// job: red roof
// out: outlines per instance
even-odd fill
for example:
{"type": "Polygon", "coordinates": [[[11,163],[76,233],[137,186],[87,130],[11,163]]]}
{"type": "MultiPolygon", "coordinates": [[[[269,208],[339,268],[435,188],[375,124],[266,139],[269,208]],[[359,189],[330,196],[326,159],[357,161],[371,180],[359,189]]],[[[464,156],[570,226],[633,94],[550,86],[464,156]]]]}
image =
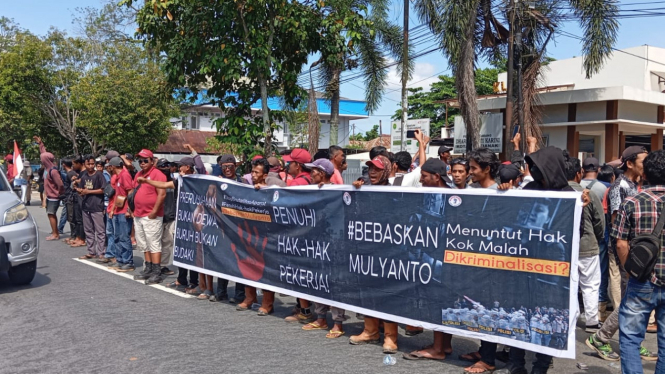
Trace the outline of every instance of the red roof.
{"type": "Polygon", "coordinates": [[[156,153],[189,153],[189,151],[183,147],[184,144],[189,144],[199,153],[206,153],[205,149],[207,146],[207,139],[215,137],[217,133],[213,132],[194,130],[171,130],[168,140],[157,148],[156,153]]]}

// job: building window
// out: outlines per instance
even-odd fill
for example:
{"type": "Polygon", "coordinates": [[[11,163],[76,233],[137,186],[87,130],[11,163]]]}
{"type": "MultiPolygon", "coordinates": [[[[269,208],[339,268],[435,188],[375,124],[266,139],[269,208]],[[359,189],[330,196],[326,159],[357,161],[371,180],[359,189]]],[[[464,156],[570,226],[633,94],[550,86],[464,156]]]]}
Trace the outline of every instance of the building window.
{"type": "Polygon", "coordinates": [[[199,124],[197,120],[197,117],[192,116],[190,119],[190,129],[197,129],[199,128],[199,124]]]}
{"type": "Polygon", "coordinates": [[[187,127],[187,119],[186,117],[182,117],[181,120],[181,129],[186,129],[187,127]]]}

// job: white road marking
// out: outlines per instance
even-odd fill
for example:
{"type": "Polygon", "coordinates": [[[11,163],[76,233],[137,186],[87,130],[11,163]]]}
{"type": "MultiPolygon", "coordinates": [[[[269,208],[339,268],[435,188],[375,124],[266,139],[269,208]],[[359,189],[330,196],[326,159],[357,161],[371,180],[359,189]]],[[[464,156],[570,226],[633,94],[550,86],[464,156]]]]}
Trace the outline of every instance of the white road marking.
{"type": "MultiPolygon", "coordinates": [[[[77,258],[73,258],[73,260],[82,263],[102,270],[128,279],[139,283],[144,284],[144,280],[134,280],[132,275],[125,273],[118,272],[110,269],[104,265],[95,263],[89,260],[82,260],[77,258]]],[[[184,298],[194,298],[194,296],[172,289],[160,284],[153,284],[149,286],[174,295],[184,298]]]]}

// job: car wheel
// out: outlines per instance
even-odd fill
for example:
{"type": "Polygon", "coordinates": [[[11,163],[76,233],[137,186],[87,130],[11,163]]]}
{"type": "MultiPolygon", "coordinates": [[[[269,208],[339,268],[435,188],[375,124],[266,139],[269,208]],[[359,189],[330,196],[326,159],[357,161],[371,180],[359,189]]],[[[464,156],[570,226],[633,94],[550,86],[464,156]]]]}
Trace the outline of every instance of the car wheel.
{"type": "Polygon", "coordinates": [[[32,282],[34,278],[36,272],[37,260],[31,262],[22,264],[11,268],[8,272],[9,277],[12,284],[17,286],[22,285],[26,285],[32,282]]]}

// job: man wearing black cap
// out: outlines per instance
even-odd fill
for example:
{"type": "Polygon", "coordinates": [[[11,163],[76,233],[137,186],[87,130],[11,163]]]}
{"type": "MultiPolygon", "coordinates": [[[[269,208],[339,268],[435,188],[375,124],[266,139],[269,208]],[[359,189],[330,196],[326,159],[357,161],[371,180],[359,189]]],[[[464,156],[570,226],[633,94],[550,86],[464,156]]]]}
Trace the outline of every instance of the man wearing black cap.
{"type": "Polygon", "coordinates": [[[450,173],[449,160],[451,156],[451,152],[453,148],[443,145],[445,146],[440,146],[438,150],[439,159],[445,163],[447,167],[447,173],[450,173]]]}
{"type": "Polygon", "coordinates": [[[518,167],[512,163],[507,164],[503,164],[499,166],[498,173],[499,178],[501,184],[511,184],[509,189],[513,189],[518,187],[520,183],[520,179],[522,174],[518,167]]]}
{"type": "MultiPolygon", "coordinates": [[[[606,311],[607,303],[609,300],[608,290],[609,276],[608,242],[610,226],[606,220],[606,226],[605,233],[602,238],[598,243],[599,247],[599,253],[600,273],[601,281],[599,293],[599,320],[602,324],[607,316],[606,311]]],[[[597,179],[599,174],[600,166],[599,160],[593,157],[589,157],[584,160],[582,165],[584,175],[579,184],[584,188],[588,189],[592,192],[602,201],[607,191],[608,187],[597,179]]]]}
{"type": "Polygon", "coordinates": [[[598,172],[600,164],[597,158],[591,157],[587,157],[583,162],[582,166],[584,174],[583,178],[579,184],[584,188],[588,188],[590,190],[598,196],[598,198],[602,200],[605,194],[607,187],[601,183],[597,180],[598,172]]]}
{"type": "MultiPolygon", "coordinates": [[[[611,222],[613,225],[621,205],[626,198],[637,195],[638,191],[637,186],[643,176],[643,162],[648,154],[647,150],[641,146],[630,146],[622,153],[620,169],[624,171],[609,188],[608,195],[608,212],[611,218],[611,222]]],[[[598,331],[590,336],[585,342],[587,346],[595,350],[604,360],[618,361],[621,356],[614,352],[609,342],[619,329],[619,306],[617,305],[598,331]]],[[[610,236],[609,250],[610,267],[615,266],[620,269],[622,276],[619,280],[622,297],[625,292],[627,275],[619,262],[616,252],[616,238],[610,236]]],[[[639,352],[642,359],[648,361],[657,361],[657,354],[652,353],[642,345],[639,352]]],[[[610,278],[610,283],[618,280],[611,279],[610,278]]]]}
{"type": "MultiPolygon", "coordinates": [[[[427,160],[420,168],[420,181],[422,187],[449,188],[452,182],[447,175],[447,166],[442,160],[433,158],[427,160]]],[[[453,335],[434,331],[434,343],[427,347],[408,353],[404,353],[403,358],[410,360],[430,359],[439,360],[445,359],[447,354],[452,351],[451,341],[453,335]]]]}

